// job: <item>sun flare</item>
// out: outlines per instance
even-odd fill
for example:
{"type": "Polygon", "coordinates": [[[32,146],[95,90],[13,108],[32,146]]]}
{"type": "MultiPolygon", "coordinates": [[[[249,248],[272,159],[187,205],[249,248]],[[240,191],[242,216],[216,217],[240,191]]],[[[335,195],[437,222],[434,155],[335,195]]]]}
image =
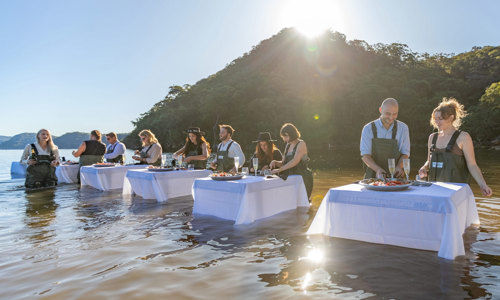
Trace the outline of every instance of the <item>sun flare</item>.
{"type": "Polygon", "coordinates": [[[292,1],[283,11],[286,25],[294,27],[301,33],[308,37],[314,37],[319,35],[325,31],[331,28],[334,23],[335,16],[336,14],[334,1],[320,0],[311,0],[307,1],[302,0],[292,1]]]}

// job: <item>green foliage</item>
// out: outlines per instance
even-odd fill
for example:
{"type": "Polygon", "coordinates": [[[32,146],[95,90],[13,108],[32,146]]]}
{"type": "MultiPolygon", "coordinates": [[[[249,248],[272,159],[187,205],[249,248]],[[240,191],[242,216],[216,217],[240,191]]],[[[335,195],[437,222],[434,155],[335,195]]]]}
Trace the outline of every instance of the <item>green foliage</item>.
{"type": "MultiPolygon", "coordinates": [[[[455,97],[474,113],[470,115],[480,120],[487,113],[484,108],[488,99],[479,101],[484,89],[492,83],[500,80],[500,47],[475,48],[469,52],[453,56],[442,54],[434,55],[414,53],[405,44],[371,45],[359,40],[347,41],[344,35],[337,32],[328,32],[315,39],[307,39],[292,29],[284,29],[276,35],[263,41],[249,52],[231,62],[222,70],[190,86],[171,86],[168,95],[133,122],[135,129],[125,140],[129,148],[139,147],[137,133],[143,129],[150,129],[155,133],[166,150],[172,150],[184,144],[185,135],[181,132],[191,126],[196,126],[207,132],[207,140],[211,143],[217,141],[217,124],[228,123],[236,129],[235,138],[248,153],[255,147],[251,143],[260,131],[270,131],[275,139],[279,136],[279,129],[284,122],[292,122],[298,127],[312,152],[325,152],[329,145],[358,144],[363,125],[379,116],[378,108],[382,100],[388,97],[394,97],[400,101],[399,119],[409,125],[412,144],[425,144],[432,129],[429,124],[430,113],[443,97],[455,97]]],[[[465,123],[474,136],[479,125],[471,118],[465,123]]],[[[487,139],[493,136],[493,132],[484,131],[480,139],[487,139]]],[[[492,121],[492,130],[499,124],[492,121]]]]}

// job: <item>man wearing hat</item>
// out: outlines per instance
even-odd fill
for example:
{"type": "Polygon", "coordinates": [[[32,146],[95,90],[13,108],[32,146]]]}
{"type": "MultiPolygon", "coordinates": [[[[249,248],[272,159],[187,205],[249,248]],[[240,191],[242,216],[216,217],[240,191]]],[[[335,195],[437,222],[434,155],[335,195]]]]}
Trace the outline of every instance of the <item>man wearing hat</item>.
{"type": "Polygon", "coordinates": [[[184,146],[180,149],[174,153],[174,158],[178,158],[179,156],[184,155],[185,157],[184,161],[188,164],[193,164],[196,169],[205,169],[207,160],[210,154],[210,146],[203,136],[206,132],[201,131],[199,127],[191,127],[186,131],[183,132],[187,134],[186,142],[184,146]]]}
{"type": "Polygon", "coordinates": [[[245,161],[245,156],[242,150],[240,145],[236,142],[232,140],[234,129],[229,125],[219,125],[220,130],[219,135],[220,142],[217,148],[217,154],[216,161],[212,164],[212,168],[216,168],[216,170],[225,172],[236,173],[237,171],[235,167],[234,160],[235,157],[239,157],[239,161],[241,166],[245,161]]]}
{"type": "Polygon", "coordinates": [[[253,141],[253,143],[257,143],[255,152],[249,162],[250,172],[254,172],[253,165],[253,158],[258,158],[258,170],[262,170],[269,169],[269,165],[273,160],[280,161],[282,160],[282,154],[279,149],[275,145],[276,140],[271,140],[271,134],[268,132],[260,132],[258,137],[256,141],[253,141]]]}

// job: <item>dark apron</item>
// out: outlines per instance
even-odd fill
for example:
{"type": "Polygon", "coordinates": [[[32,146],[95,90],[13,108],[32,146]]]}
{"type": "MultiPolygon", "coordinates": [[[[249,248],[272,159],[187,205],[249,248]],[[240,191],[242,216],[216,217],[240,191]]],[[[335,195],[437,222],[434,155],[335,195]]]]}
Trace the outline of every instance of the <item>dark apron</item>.
{"type": "MultiPolygon", "coordinates": [[[[111,159],[107,159],[106,158],[107,162],[114,163],[124,163],[125,161],[124,156],[125,155],[121,154],[116,157],[111,159]]],[[[106,154],[110,154],[114,152],[115,149],[118,144],[117,142],[112,149],[111,147],[107,150],[106,154]]]]}
{"type": "MultiPolygon", "coordinates": [[[[397,129],[397,121],[394,121],[394,125],[392,131],[392,139],[377,138],[377,129],[374,120],[371,124],[373,136],[372,143],[372,153],[371,155],[376,164],[383,168],[387,174],[391,174],[388,170],[388,158],[394,158],[397,165],[401,155],[399,151],[398,143],[396,139],[397,129]]],[[[365,171],[364,179],[372,178],[376,178],[376,172],[374,171],[363,163],[365,171]]]]}
{"type": "MultiPolygon", "coordinates": [[[[207,160],[206,159],[204,160],[193,160],[188,164],[193,164],[195,169],[206,169],[207,160]]],[[[197,146],[196,150],[193,150],[186,154],[186,157],[202,155],[203,153],[201,146],[197,145],[197,146]]]]}
{"type": "MultiPolygon", "coordinates": [[[[298,164],[294,167],[290,169],[284,171],[280,173],[280,177],[285,180],[287,179],[289,175],[301,175],[307,192],[308,200],[312,194],[313,184],[313,175],[311,169],[308,168],[308,164],[309,158],[302,158],[298,164]]],[[[293,150],[290,154],[288,152],[290,144],[287,144],[285,148],[285,157],[283,163],[284,166],[295,157],[296,152],[297,148],[301,141],[299,141],[295,146],[293,150]]]]}
{"type": "Polygon", "coordinates": [[[452,136],[445,150],[446,151],[436,151],[436,145],[438,134],[434,132],[434,134],[430,150],[430,163],[428,180],[431,181],[450,182],[461,183],[467,183],[469,176],[469,172],[465,158],[463,155],[458,155],[452,152],[452,149],[461,131],[457,130],[452,136]]]}
{"type": "Polygon", "coordinates": [[[230,158],[228,152],[230,148],[233,143],[233,141],[232,140],[224,151],[220,150],[222,146],[222,142],[218,147],[217,152],[217,166],[216,170],[220,172],[228,172],[233,168],[235,167],[234,162],[234,158],[230,158]]]}
{"type": "Polygon", "coordinates": [[[39,155],[37,150],[34,144],[31,144],[32,149],[30,159],[36,160],[36,164],[27,166],[27,173],[25,183],[25,188],[32,188],[49,187],[57,185],[58,180],[55,174],[56,168],[51,166],[51,162],[56,159],[51,150],[50,155],[39,155]]]}
{"type": "MultiPolygon", "coordinates": [[[[153,144],[149,146],[145,152],[141,151],[139,154],[141,158],[149,158],[148,152],[151,148],[153,145],[153,144]]],[[[161,157],[154,162],[149,164],[150,165],[157,166],[161,166],[161,157]]],[[[141,163],[138,164],[142,164],[142,161],[141,163]]]]}

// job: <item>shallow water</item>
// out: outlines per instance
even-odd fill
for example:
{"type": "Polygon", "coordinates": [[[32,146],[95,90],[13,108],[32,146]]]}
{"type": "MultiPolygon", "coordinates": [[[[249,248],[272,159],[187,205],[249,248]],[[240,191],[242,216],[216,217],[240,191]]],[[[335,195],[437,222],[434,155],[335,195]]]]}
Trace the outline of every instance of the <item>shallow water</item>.
{"type": "MultiPolygon", "coordinates": [[[[496,193],[493,198],[482,199],[475,184],[471,184],[476,196],[482,226],[469,229],[465,235],[466,256],[450,261],[438,258],[436,252],[419,250],[304,234],[312,220],[323,197],[329,188],[353,182],[361,177],[358,161],[339,164],[340,168],[316,172],[312,208],[287,212],[246,226],[233,226],[232,222],[210,217],[192,216],[192,197],[175,198],[164,204],[138,198],[123,198],[119,192],[103,192],[74,185],[62,185],[53,190],[28,194],[22,189],[24,179],[10,179],[10,162],[19,158],[21,150],[0,150],[0,280],[1,299],[81,299],[94,298],[119,299],[154,298],[183,299],[244,298],[281,299],[373,298],[378,299],[429,299],[500,298],[500,201],[498,197],[500,185],[494,182],[500,174],[499,152],[479,152],[479,162],[487,180],[496,193]]],[[[67,159],[71,150],[62,150],[67,159]]]]}

